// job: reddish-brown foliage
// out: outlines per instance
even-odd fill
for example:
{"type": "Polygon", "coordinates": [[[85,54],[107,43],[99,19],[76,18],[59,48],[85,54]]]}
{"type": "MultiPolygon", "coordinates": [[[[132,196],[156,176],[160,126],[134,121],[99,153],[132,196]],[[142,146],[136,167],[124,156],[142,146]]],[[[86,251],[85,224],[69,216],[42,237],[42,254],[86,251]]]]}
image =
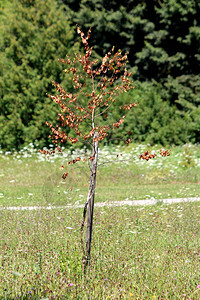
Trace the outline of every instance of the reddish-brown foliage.
{"type": "Polygon", "coordinates": [[[147,160],[148,162],[148,160],[156,157],[156,154],[150,154],[150,152],[149,151],[145,151],[144,153],[140,155],[140,159],[147,160]]]}
{"type": "MultiPolygon", "coordinates": [[[[149,161],[148,160],[156,157],[157,156],[154,152],[154,154],[150,154],[150,152],[148,151],[146,151],[138,157],[141,157],[139,158],[145,160],[149,161]]],[[[171,155],[170,154],[168,150],[160,150],[160,155],[164,157],[167,156],[171,155]]]]}
{"type": "MultiPolygon", "coordinates": [[[[71,73],[74,91],[67,92],[58,82],[53,82],[57,91],[57,95],[48,95],[60,108],[56,126],[46,121],[46,125],[50,127],[52,140],[57,148],[59,144],[70,143],[74,144],[78,142],[92,144],[94,133],[98,132],[96,140],[103,141],[114,128],[118,128],[124,123],[125,113],[118,121],[109,123],[108,112],[119,94],[126,92],[133,88],[131,78],[131,73],[128,73],[125,67],[127,63],[127,52],[123,55],[120,49],[116,53],[113,47],[103,58],[101,63],[92,57],[92,48],[87,44],[92,30],[89,30],[86,36],[78,26],[76,32],[80,35],[84,48],[84,54],[75,54],[74,58],[68,58],[58,60],[66,66],[65,73],[71,73]],[[107,123],[99,122],[99,117],[107,123]],[[89,122],[88,126],[83,125],[89,122]],[[70,131],[65,129],[70,127],[70,131]]],[[[136,102],[128,105],[124,105],[120,108],[125,112],[136,106],[136,102]]],[[[130,143],[131,139],[127,138],[126,144],[130,143]]],[[[69,162],[71,164],[80,160],[69,162]]],[[[67,176],[65,172],[63,178],[67,176]]]]}
{"type": "Polygon", "coordinates": [[[164,157],[166,156],[170,156],[170,154],[168,150],[160,150],[160,155],[164,157]]]}
{"type": "MultiPolygon", "coordinates": [[[[89,47],[88,40],[92,31],[89,30],[86,37],[79,27],[77,27],[77,31],[81,38],[85,51],[83,55],[79,54],[75,55],[74,59],[67,57],[67,59],[60,59],[60,62],[70,66],[65,71],[72,74],[72,79],[74,83],[74,93],[69,93],[56,82],[53,83],[57,90],[58,94],[49,97],[60,106],[61,110],[58,116],[59,125],[54,126],[48,122],[45,123],[50,127],[52,134],[51,136],[54,144],[56,145],[68,142],[74,143],[91,140],[95,132],[98,131],[99,135],[98,140],[101,141],[107,136],[108,132],[115,127],[118,128],[123,122],[124,116],[118,121],[112,124],[97,126],[99,125],[92,126],[92,129],[88,132],[83,132],[81,128],[82,121],[91,120],[93,114],[100,116],[104,114],[104,119],[109,115],[105,114],[118,95],[133,88],[132,83],[130,79],[131,73],[127,73],[126,69],[123,70],[127,62],[127,53],[123,56],[120,50],[114,53],[114,48],[104,56],[100,65],[99,65],[97,60],[92,58],[92,48],[89,47]],[[89,81],[91,92],[85,91],[83,81],[84,79],[83,73],[87,74],[86,81],[89,81]],[[67,127],[71,127],[70,135],[66,134],[64,129],[67,127]],[[81,74],[77,66],[77,62],[81,65],[83,70],[81,74]],[[80,99],[81,97],[88,99],[87,103],[82,103],[80,99]],[[114,85],[114,82],[120,78],[121,80],[121,84],[114,85]]],[[[136,106],[136,102],[131,104],[122,106],[123,110],[130,110],[131,108],[136,106]]]]}

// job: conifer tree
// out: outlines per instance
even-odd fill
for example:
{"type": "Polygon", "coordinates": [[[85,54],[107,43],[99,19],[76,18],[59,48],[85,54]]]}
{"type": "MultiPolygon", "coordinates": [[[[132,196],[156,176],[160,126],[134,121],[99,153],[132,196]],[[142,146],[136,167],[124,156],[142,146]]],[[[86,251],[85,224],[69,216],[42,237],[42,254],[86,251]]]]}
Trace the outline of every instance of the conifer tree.
{"type": "Polygon", "coordinates": [[[63,6],[58,7],[56,0],[46,0],[48,1],[36,0],[32,1],[26,0],[15,0],[9,10],[3,10],[4,16],[2,14],[0,48],[1,48],[0,61],[0,108],[1,112],[0,121],[0,143],[1,147],[6,149],[19,148],[25,144],[39,140],[41,146],[48,144],[48,133],[44,126],[41,126],[47,117],[51,119],[55,118],[55,106],[46,98],[46,93],[52,91],[52,79],[62,81],[63,76],[60,65],[57,61],[57,57],[64,57],[68,52],[72,51],[73,45],[73,31],[70,25],[63,6]]]}
{"type": "MultiPolygon", "coordinates": [[[[119,48],[129,52],[129,65],[133,75],[133,79],[141,80],[139,82],[151,81],[152,87],[157,93],[157,86],[160,85],[159,91],[161,99],[170,106],[167,111],[174,110],[173,119],[168,115],[169,128],[162,129],[169,131],[168,138],[161,139],[161,135],[154,136],[155,140],[161,144],[164,140],[169,143],[185,143],[189,141],[194,142],[199,142],[199,111],[200,99],[199,84],[200,78],[199,74],[200,48],[200,4],[199,0],[163,0],[164,1],[148,0],[143,1],[137,0],[127,0],[122,2],[98,0],[85,0],[79,1],[71,0],[72,4],[72,21],[79,24],[86,29],[92,27],[95,33],[94,44],[94,48],[101,57],[105,54],[105,50],[115,44],[117,49],[119,48]],[[172,130],[172,123],[175,128],[172,130]]],[[[146,127],[146,132],[143,134],[149,138],[149,131],[150,127],[146,127]]],[[[63,3],[68,4],[68,1],[63,0],[63,3]]],[[[136,131],[141,130],[137,126],[136,131]]],[[[132,117],[134,118],[134,110],[132,117]]],[[[163,116],[165,120],[167,116],[163,116]]]]}

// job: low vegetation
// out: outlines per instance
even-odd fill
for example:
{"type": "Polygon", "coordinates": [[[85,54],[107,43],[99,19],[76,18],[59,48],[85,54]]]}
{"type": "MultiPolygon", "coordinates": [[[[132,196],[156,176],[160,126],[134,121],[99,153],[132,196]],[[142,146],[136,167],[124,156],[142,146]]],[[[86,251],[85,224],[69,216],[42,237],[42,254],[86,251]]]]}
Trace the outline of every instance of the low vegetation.
{"type": "MultiPolygon", "coordinates": [[[[100,149],[98,174],[97,179],[96,202],[105,202],[129,199],[136,200],[148,199],[153,198],[157,199],[177,197],[177,198],[192,197],[198,197],[200,194],[199,181],[200,183],[200,153],[198,145],[186,145],[182,147],[171,147],[169,151],[171,155],[165,158],[157,156],[157,157],[148,161],[139,160],[139,155],[148,149],[151,150],[150,146],[132,144],[123,148],[118,146],[114,147],[106,147],[100,149]],[[104,163],[113,160],[116,162],[110,163],[104,163]]],[[[56,154],[48,158],[30,146],[19,152],[1,154],[0,161],[0,206],[41,205],[61,205],[84,204],[88,191],[89,170],[87,162],[81,162],[77,165],[69,165],[68,162],[78,156],[82,158],[87,158],[87,152],[85,149],[79,150],[64,150],[62,155],[56,154]],[[61,177],[63,172],[61,166],[67,165],[70,171],[67,179],[63,180],[61,177]]],[[[157,154],[160,148],[158,145],[153,148],[157,154]]]]}
{"type": "MultiPolygon", "coordinates": [[[[170,147],[170,155],[166,159],[157,157],[148,161],[139,160],[139,155],[148,149],[145,145],[129,145],[125,148],[115,147],[105,147],[100,150],[100,162],[97,186],[96,202],[105,202],[132,199],[158,199],[157,204],[153,206],[135,207],[96,207],[94,214],[94,229],[91,264],[84,277],[82,270],[82,247],[80,233],[80,227],[82,216],[82,209],[69,206],[73,204],[84,204],[88,189],[88,181],[89,169],[86,162],[81,161],[77,168],[71,168],[69,176],[63,181],[61,166],[75,157],[87,158],[87,150],[64,150],[62,155],[56,154],[48,158],[40,154],[31,146],[19,152],[1,154],[0,163],[0,206],[19,206],[15,211],[0,209],[1,224],[0,243],[0,298],[5,299],[190,299],[199,299],[200,295],[199,259],[200,255],[199,239],[200,215],[199,202],[164,205],[159,199],[177,197],[199,197],[199,167],[199,146],[189,144],[182,147],[170,147]],[[68,205],[68,207],[49,210],[20,211],[20,205],[50,205],[68,205]],[[115,163],[104,163],[116,159],[115,163]]],[[[156,153],[161,148],[155,145],[154,149],[156,153]]]]}
{"type": "Polygon", "coordinates": [[[200,227],[200,204],[196,202],[168,206],[160,204],[146,207],[129,207],[96,208],[94,218],[94,234],[91,265],[85,277],[82,276],[82,252],[80,240],[80,224],[82,209],[65,209],[30,211],[15,211],[1,210],[1,249],[0,298],[5,299],[194,299],[200,299],[200,279],[199,275],[200,261],[199,233],[200,227]]]}

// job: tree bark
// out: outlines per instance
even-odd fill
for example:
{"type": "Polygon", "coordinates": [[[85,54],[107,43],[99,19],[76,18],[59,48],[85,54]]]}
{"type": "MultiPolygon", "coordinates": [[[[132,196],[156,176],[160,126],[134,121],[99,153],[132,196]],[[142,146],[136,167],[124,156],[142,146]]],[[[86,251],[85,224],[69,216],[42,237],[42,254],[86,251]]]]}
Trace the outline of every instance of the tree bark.
{"type": "Polygon", "coordinates": [[[95,196],[96,176],[97,170],[98,150],[98,132],[95,132],[93,139],[93,145],[91,161],[91,167],[90,182],[88,195],[87,200],[88,207],[87,222],[86,242],[86,253],[84,270],[90,262],[90,254],[91,250],[92,234],[93,218],[94,202],[95,196]]]}

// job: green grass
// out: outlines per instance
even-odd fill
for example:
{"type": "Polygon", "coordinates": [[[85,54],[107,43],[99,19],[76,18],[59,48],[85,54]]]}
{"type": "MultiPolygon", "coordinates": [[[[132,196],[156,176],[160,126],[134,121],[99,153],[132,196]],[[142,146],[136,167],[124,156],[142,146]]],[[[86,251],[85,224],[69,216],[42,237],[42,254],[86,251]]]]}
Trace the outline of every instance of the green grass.
{"type": "MultiPolygon", "coordinates": [[[[200,298],[200,220],[200,203],[185,203],[167,206],[158,201],[157,205],[145,207],[111,207],[95,208],[91,264],[85,277],[82,272],[82,247],[80,235],[80,227],[82,216],[82,209],[64,209],[29,211],[11,211],[4,209],[0,211],[1,224],[0,239],[0,299],[131,299],[190,299],[195,300],[200,298]]],[[[101,165],[98,169],[96,195],[96,202],[113,201],[129,199],[148,199],[152,197],[158,199],[176,197],[199,197],[200,167],[200,159],[199,146],[186,145],[182,147],[170,147],[171,156],[148,161],[140,161],[138,157],[147,148],[141,145],[124,148],[105,148],[100,151],[100,165],[103,161],[116,159],[116,155],[121,153],[118,159],[129,159],[128,162],[101,165]]],[[[0,162],[0,206],[43,205],[62,205],[78,203],[83,204],[86,198],[88,189],[89,171],[87,164],[81,163],[70,166],[66,162],[81,154],[65,152],[65,156],[52,158],[48,160],[40,157],[34,149],[26,149],[20,153],[6,154],[1,153],[0,162]],[[67,165],[68,176],[66,180],[61,179],[63,171],[59,168],[63,164],[67,165]]]]}
{"type": "MultiPolygon", "coordinates": [[[[96,199],[97,202],[115,201],[129,199],[148,199],[152,197],[156,199],[179,197],[198,197],[200,194],[200,153],[199,146],[188,145],[181,147],[173,147],[169,149],[171,154],[169,157],[158,157],[149,161],[140,161],[139,156],[147,147],[136,145],[134,147],[120,148],[111,148],[102,150],[99,155],[100,163],[97,176],[96,199]],[[103,161],[116,159],[117,152],[124,154],[118,158],[116,163],[101,165],[103,161]],[[124,162],[119,162],[120,159],[129,159],[128,163],[124,162]]],[[[87,163],[80,162],[75,165],[70,166],[66,163],[73,157],[77,157],[78,154],[70,155],[66,158],[62,157],[41,160],[41,156],[34,152],[26,156],[27,151],[20,153],[15,153],[12,155],[1,155],[0,160],[0,205],[6,206],[21,205],[64,205],[78,203],[83,204],[87,196],[89,176],[89,169],[87,163]],[[63,181],[61,177],[64,171],[60,167],[65,164],[70,175],[63,181]]]]}
{"type": "Polygon", "coordinates": [[[161,204],[147,207],[95,208],[91,265],[85,278],[82,275],[82,252],[80,240],[80,222],[83,210],[77,209],[45,211],[13,211],[1,210],[1,233],[0,240],[1,250],[0,299],[115,299],[200,299],[200,276],[199,272],[200,266],[200,203],[186,203],[182,204],[166,206],[161,204]]]}

